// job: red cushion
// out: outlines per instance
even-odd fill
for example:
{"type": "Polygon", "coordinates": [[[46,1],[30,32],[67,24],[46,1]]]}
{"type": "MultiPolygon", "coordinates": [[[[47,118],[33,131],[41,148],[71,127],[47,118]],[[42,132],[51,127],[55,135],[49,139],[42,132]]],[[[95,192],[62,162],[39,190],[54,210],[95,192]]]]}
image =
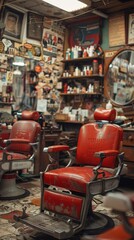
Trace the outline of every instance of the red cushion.
{"type": "Polygon", "coordinates": [[[37,121],[38,120],[40,116],[38,111],[35,111],[25,110],[21,112],[23,113],[22,114],[21,119],[24,120],[32,120],[37,121]]]}
{"type": "Polygon", "coordinates": [[[114,109],[105,109],[101,107],[99,108],[97,108],[94,112],[94,119],[96,120],[100,120],[98,121],[103,120],[110,121],[114,121],[116,116],[116,110],[114,109]]]}
{"type": "MultiPolygon", "coordinates": [[[[6,160],[23,160],[29,158],[27,156],[22,154],[16,153],[8,153],[11,155],[8,155],[8,159],[6,160]]],[[[3,157],[3,152],[0,152],[0,161],[2,161],[3,157]]]]}
{"type": "MultiPolygon", "coordinates": [[[[49,171],[45,173],[44,174],[44,183],[48,185],[53,185],[58,187],[62,187],[70,190],[73,191],[84,193],[86,193],[86,184],[90,182],[94,176],[94,175],[93,171],[91,167],[69,167],[67,168],[61,168],[54,170],[49,171]]],[[[106,178],[112,176],[112,174],[107,171],[105,171],[105,176],[106,178]]],[[[100,179],[102,176],[103,175],[99,175],[100,179]]]]}

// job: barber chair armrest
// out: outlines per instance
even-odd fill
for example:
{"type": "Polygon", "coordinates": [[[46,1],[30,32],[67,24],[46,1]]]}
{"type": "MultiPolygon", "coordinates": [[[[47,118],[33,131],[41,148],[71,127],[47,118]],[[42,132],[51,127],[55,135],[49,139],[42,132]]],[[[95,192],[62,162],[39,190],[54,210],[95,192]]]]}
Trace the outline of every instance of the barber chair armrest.
{"type": "MultiPolygon", "coordinates": [[[[103,160],[107,157],[114,156],[116,157],[119,156],[119,155],[119,151],[117,150],[106,150],[104,151],[95,152],[95,157],[99,157],[100,158],[100,162],[98,166],[97,164],[97,166],[93,168],[94,174],[95,174],[94,179],[95,181],[98,177],[98,175],[102,174],[104,178],[105,174],[103,171],[99,172],[101,171],[97,171],[102,167],[103,160]]],[[[121,158],[122,157],[118,157],[118,160],[119,162],[116,174],[116,176],[120,174],[123,164],[121,160],[121,158]]],[[[120,156],[122,156],[122,155],[121,153],[120,156]]]]}
{"type": "Polygon", "coordinates": [[[55,152],[68,151],[70,150],[70,147],[67,145],[56,145],[52,146],[46,147],[43,149],[43,152],[52,153],[53,152],[54,153],[55,152]]]}
{"type": "Polygon", "coordinates": [[[120,153],[119,152],[118,150],[104,150],[106,151],[95,152],[95,157],[99,157],[99,158],[103,159],[110,156],[116,156],[120,153]]]}
{"type": "Polygon", "coordinates": [[[6,139],[2,141],[7,145],[5,146],[7,146],[12,143],[17,144],[21,143],[21,144],[25,143],[23,144],[27,143],[31,143],[26,139],[22,139],[16,138],[18,139],[6,139]]]}
{"type": "Polygon", "coordinates": [[[43,153],[44,152],[48,153],[50,164],[54,164],[57,163],[58,160],[54,159],[51,155],[51,153],[58,153],[64,151],[66,151],[69,157],[69,161],[67,165],[65,166],[67,167],[72,165],[75,161],[75,159],[73,155],[72,156],[72,151],[76,150],[76,147],[69,149],[71,148],[67,145],[56,145],[52,146],[46,147],[43,149],[43,153]]]}

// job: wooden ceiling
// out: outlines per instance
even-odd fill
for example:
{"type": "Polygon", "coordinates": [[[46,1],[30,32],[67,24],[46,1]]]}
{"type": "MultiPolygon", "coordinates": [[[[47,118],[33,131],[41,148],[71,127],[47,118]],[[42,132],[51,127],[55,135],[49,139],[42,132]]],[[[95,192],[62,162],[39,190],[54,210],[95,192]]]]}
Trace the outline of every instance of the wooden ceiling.
{"type": "MultiPolygon", "coordinates": [[[[80,0],[88,4],[88,6],[86,9],[72,13],[67,12],[52,6],[46,3],[41,0],[2,0],[3,2],[3,6],[7,4],[8,5],[12,5],[18,8],[19,7],[25,10],[26,11],[31,11],[47,17],[50,17],[56,20],[61,21],[65,23],[70,23],[74,21],[74,19],[79,18],[82,16],[91,15],[93,14],[91,10],[96,9],[108,15],[114,13],[118,11],[127,11],[127,9],[131,9],[130,10],[134,9],[134,0],[80,0]],[[78,17],[75,16],[79,15],[78,16],[78,17]]],[[[67,0],[69,4],[73,4],[73,0],[67,0]]]]}

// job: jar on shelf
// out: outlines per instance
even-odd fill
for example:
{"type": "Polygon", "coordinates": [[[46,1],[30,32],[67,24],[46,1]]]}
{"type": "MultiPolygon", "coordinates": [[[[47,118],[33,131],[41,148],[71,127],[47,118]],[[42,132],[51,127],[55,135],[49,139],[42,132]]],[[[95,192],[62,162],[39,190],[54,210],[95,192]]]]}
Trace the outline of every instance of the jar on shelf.
{"type": "Polygon", "coordinates": [[[93,74],[98,74],[99,72],[99,66],[98,61],[99,60],[95,59],[93,61],[93,74]]]}

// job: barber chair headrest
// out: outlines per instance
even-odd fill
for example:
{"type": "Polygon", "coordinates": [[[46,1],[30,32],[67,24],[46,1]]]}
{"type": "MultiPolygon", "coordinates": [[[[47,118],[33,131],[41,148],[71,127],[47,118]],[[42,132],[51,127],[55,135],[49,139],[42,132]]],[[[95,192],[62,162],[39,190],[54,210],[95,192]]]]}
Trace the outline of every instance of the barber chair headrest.
{"type": "Polygon", "coordinates": [[[114,109],[105,109],[101,107],[100,108],[96,108],[96,110],[94,112],[94,119],[97,121],[105,120],[110,122],[115,120],[116,116],[116,110],[114,109]]]}
{"type": "Polygon", "coordinates": [[[38,120],[40,116],[38,111],[33,111],[26,110],[22,111],[21,119],[24,120],[32,120],[37,121],[38,120]]]}

